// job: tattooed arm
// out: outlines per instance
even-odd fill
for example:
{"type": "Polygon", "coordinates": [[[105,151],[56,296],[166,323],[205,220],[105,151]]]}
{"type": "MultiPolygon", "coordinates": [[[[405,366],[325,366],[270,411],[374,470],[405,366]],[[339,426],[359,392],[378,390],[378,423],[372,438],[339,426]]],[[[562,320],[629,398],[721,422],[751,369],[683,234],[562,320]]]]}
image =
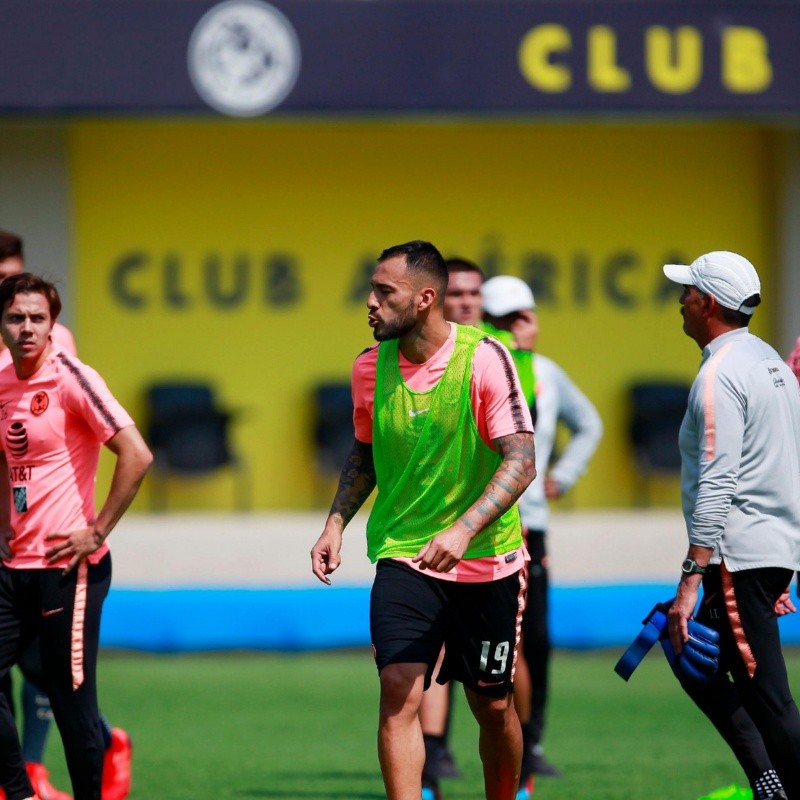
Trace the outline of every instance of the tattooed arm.
{"type": "Polygon", "coordinates": [[[473,537],[495,521],[515,503],[536,476],[533,433],[521,432],[499,438],[493,441],[503,460],[481,495],[450,528],[440,533],[429,542],[414,559],[422,569],[427,568],[440,572],[450,571],[461,559],[473,537]]]}
{"type": "Polygon", "coordinates": [[[312,571],[322,583],[331,584],[329,576],[341,563],[340,552],[344,529],[368,497],[376,485],[376,478],[371,444],[354,439],[354,443],[341,471],[338,487],[322,534],[311,551],[312,571]]]}

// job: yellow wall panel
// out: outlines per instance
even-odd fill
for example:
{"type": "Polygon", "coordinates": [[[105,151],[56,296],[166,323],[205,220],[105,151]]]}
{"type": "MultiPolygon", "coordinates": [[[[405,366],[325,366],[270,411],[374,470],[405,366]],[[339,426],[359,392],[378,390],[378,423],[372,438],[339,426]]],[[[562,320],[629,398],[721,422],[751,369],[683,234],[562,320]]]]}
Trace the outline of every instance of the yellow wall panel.
{"type": "MultiPolygon", "coordinates": [[[[616,506],[630,503],[633,477],[626,437],[626,387],[636,376],[661,375],[692,379],[700,352],[682,333],[675,287],[665,284],[660,268],[666,259],[692,257],[711,249],[736,249],[754,260],[764,279],[766,300],[753,325],[756,333],[771,333],[768,141],[756,128],[729,125],[539,125],[511,122],[355,122],[85,121],[69,129],[74,221],[76,333],[82,358],[100,370],[123,403],[140,419],[145,385],[164,376],[212,378],[226,403],[245,410],[236,428],[237,446],[252,464],[258,508],[305,507],[317,501],[311,434],[311,389],[320,379],[347,378],[353,358],[372,341],[359,279],[381,248],[417,237],[431,240],[447,255],[461,254],[498,271],[536,280],[542,332],[540,350],[560,362],[598,407],[607,427],[604,442],[572,501],[581,506],[616,506]]],[[[213,508],[231,505],[231,475],[195,483],[179,483],[169,489],[173,506],[213,508]]],[[[677,486],[671,481],[656,500],[677,503],[677,486]]]]}

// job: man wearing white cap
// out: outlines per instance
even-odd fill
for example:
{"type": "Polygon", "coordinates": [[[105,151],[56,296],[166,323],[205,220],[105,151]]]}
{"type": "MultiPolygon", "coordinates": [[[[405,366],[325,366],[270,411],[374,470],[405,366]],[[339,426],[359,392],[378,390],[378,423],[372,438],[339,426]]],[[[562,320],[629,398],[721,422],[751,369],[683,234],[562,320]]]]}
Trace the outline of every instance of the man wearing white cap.
{"type": "Polygon", "coordinates": [[[679,438],[682,461],[682,504],[690,544],[669,616],[669,636],[676,653],[688,639],[688,624],[697,604],[701,580],[704,597],[696,618],[720,633],[720,669],[710,684],[700,687],[686,684],[682,686],[720,732],[742,765],[757,800],[800,799],[800,716],[790,691],[780,643],[776,607],[786,595],[792,572],[800,568],[800,392],[794,375],[775,350],[746,329],[754,310],[760,303],[761,282],[753,265],[739,254],[719,250],[699,257],[690,265],[665,265],[664,274],[684,287],[680,300],[684,331],[702,348],[702,362],[692,387],[679,438]]]}
{"type": "Polygon", "coordinates": [[[520,498],[519,504],[526,544],[530,555],[528,597],[522,624],[522,649],[515,687],[515,705],[523,727],[522,783],[532,774],[557,777],[561,774],[543,755],[542,743],[548,687],[548,673],[551,649],[548,620],[549,575],[545,543],[549,520],[549,501],[561,496],[571,488],[585,471],[602,435],[602,422],[593,404],[554,361],[536,352],[539,328],[533,293],[527,283],[517,277],[505,275],[488,279],[482,286],[484,325],[510,347],[528,347],[533,359],[528,368],[534,378],[535,412],[534,416],[537,470],[537,477],[520,498]],[[555,463],[550,463],[559,422],[570,431],[570,437],[555,463]],[[503,339],[510,334],[513,339],[511,345],[503,339]],[[520,339],[529,336],[525,345],[520,339]]]}

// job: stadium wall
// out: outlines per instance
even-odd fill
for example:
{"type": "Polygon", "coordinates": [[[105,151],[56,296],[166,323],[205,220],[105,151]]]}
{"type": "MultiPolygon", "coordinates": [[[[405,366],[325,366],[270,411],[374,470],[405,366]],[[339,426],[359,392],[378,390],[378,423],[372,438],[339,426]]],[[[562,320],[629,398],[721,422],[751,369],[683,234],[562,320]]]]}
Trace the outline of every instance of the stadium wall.
{"type": "MultiPolygon", "coordinates": [[[[101,643],[105,647],[161,652],[257,649],[291,651],[369,646],[369,589],[373,569],[365,555],[365,515],[359,514],[347,530],[342,553],[343,559],[330,587],[322,586],[310,572],[309,551],[321,528],[324,514],[236,515],[185,514],[126,518],[112,536],[114,583],[104,609],[101,643]]],[[[653,605],[673,596],[686,546],[682,516],[675,510],[611,512],[564,512],[555,514],[548,543],[552,564],[551,622],[554,646],[575,649],[626,646],[640,629],[642,620],[653,605]]],[[[780,620],[784,643],[800,645],[800,617],[792,615],[780,620]]]]}
{"type": "MultiPolygon", "coordinates": [[[[489,272],[516,273],[533,283],[542,322],[541,350],[562,364],[600,410],[607,431],[588,473],[569,496],[572,508],[620,508],[633,503],[635,478],[627,435],[627,387],[635,378],[661,376],[690,381],[697,362],[696,346],[681,333],[674,285],[664,283],[659,265],[722,246],[749,254],[764,275],[765,302],[754,320],[753,329],[786,351],[800,329],[797,293],[800,240],[792,222],[800,211],[800,141],[798,135],[744,123],[561,123],[447,120],[254,122],[162,120],[106,120],[52,124],[0,124],[0,225],[24,234],[31,268],[57,278],[66,297],[65,320],[74,327],[82,357],[98,369],[144,428],[147,418],[143,395],[150,381],[201,377],[215,383],[226,406],[241,410],[233,429],[236,448],[250,466],[256,510],[325,507],[335,479],[318,468],[313,439],[313,390],[322,381],[347,381],[352,359],[370,340],[363,307],[372,260],[385,244],[421,236],[435,241],[446,254],[460,253],[481,262],[489,272]]],[[[232,507],[238,476],[225,470],[206,480],[171,480],[167,491],[170,509],[226,510],[232,507]]],[[[656,505],[677,504],[677,480],[657,480],[651,497],[656,505]]],[[[152,489],[150,476],[135,507],[146,510],[152,489]]],[[[99,485],[104,488],[111,472],[104,459],[99,485]]]]}
{"type": "MultiPolygon", "coordinates": [[[[364,307],[373,260],[384,246],[414,238],[430,238],[447,254],[461,254],[494,271],[520,275],[534,285],[541,321],[540,349],[563,365],[599,409],[607,431],[589,472],[572,495],[575,507],[618,507],[632,503],[634,474],[627,438],[627,388],[634,379],[658,376],[690,381],[698,360],[697,346],[681,333],[677,287],[664,279],[660,266],[718,247],[745,252],[762,270],[766,302],[752,326],[768,338],[775,336],[777,297],[773,260],[771,134],[756,126],[740,124],[553,124],[482,121],[203,122],[147,121],[79,121],[68,126],[76,333],[82,358],[97,368],[137,419],[145,420],[144,391],[151,381],[204,378],[218,386],[224,404],[243,411],[235,428],[236,445],[252,468],[255,509],[305,508],[328,502],[331,489],[314,465],[312,390],[322,381],[347,381],[353,358],[371,341],[364,307]]],[[[230,508],[234,476],[222,472],[215,480],[171,483],[170,508],[230,508]]],[[[654,490],[655,503],[675,504],[678,486],[674,480],[654,490]]]]}
{"type": "Polygon", "coordinates": [[[70,327],[75,321],[71,299],[72,284],[71,259],[72,248],[70,228],[71,222],[69,210],[70,187],[66,146],[67,141],[65,125],[56,123],[46,124],[29,122],[11,123],[0,120],[0,229],[12,231],[23,236],[28,267],[56,281],[63,302],[62,321],[70,327]]]}

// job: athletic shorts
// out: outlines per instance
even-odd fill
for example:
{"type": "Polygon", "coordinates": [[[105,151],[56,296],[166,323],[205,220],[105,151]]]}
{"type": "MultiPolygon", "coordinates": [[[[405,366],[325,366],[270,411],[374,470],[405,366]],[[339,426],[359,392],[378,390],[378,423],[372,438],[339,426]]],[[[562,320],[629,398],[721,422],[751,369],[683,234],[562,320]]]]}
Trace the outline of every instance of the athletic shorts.
{"type": "Polygon", "coordinates": [[[371,637],[378,671],[393,663],[423,663],[428,666],[424,686],[428,687],[443,643],[446,656],[436,679],[440,684],[455,679],[477,693],[500,697],[512,691],[522,614],[525,602],[525,579],[523,571],[496,581],[469,583],[449,581],[434,578],[392,559],[378,560],[375,580],[371,591],[370,620],[371,637]]]}

